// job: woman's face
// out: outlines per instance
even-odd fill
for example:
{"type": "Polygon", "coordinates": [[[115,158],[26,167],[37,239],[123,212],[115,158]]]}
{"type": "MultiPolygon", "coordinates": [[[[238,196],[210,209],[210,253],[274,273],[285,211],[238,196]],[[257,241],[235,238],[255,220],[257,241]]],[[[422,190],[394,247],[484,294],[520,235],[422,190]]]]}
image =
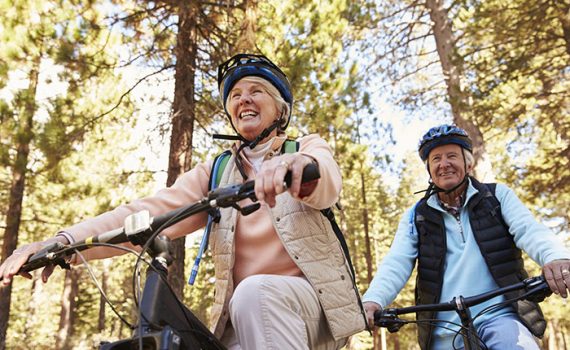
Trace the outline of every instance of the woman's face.
{"type": "MultiPolygon", "coordinates": [[[[273,122],[279,118],[279,111],[275,100],[260,83],[249,81],[242,79],[235,84],[229,94],[226,107],[231,117],[233,125],[239,133],[247,140],[252,141],[256,137],[265,129],[270,126],[273,122]]],[[[273,130],[271,137],[276,134],[276,130],[273,130]]]]}

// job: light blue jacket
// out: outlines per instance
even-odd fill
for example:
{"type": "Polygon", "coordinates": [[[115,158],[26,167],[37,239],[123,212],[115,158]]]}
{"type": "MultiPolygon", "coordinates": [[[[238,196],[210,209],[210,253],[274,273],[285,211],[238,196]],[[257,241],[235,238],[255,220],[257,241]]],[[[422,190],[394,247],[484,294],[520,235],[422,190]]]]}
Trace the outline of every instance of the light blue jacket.
{"type": "MultiPolygon", "coordinates": [[[[477,191],[470,182],[465,203],[461,209],[459,220],[441,207],[435,195],[431,196],[427,202],[429,206],[436,209],[443,214],[447,238],[447,253],[445,259],[443,283],[440,302],[447,302],[460,295],[467,297],[482,293],[498,288],[489,271],[472,232],[466,205],[477,191]]],[[[501,204],[501,212],[517,247],[523,250],[540,266],[557,259],[570,259],[570,252],[563,242],[545,226],[537,222],[533,216],[511,189],[504,185],[497,184],[495,195],[501,204]]],[[[372,301],[385,307],[392,303],[409,278],[415,265],[418,252],[417,246],[418,242],[417,233],[413,220],[413,207],[407,210],[402,217],[390,250],[380,264],[377,272],[363,298],[363,302],[372,301]]],[[[441,327],[435,327],[433,348],[449,348],[455,332],[441,327]]],[[[476,319],[474,326],[478,327],[487,320],[514,311],[508,307],[487,313],[476,319]]],[[[473,317],[488,306],[505,299],[502,295],[470,309],[473,317]]],[[[436,318],[460,324],[459,316],[452,311],[437,313],[436,318]]],[[[457,329],[454,325],[441,323],[440,325],[457,329]]]]}

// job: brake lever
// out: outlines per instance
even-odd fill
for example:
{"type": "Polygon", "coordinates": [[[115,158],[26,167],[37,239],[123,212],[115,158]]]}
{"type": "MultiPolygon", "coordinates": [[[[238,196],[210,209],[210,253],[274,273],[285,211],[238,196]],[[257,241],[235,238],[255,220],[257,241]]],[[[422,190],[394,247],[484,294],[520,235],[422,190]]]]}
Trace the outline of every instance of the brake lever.
{"type": "Polygon", "coordinates": [[[236,208],[237,203],[242,200],[248,198],[255,201],[256,200],[255,195],[253,188],[253,182],[250,187],[251,189],[244,190],[244,185],[238,184],[219,188],[209,193],[207,199],[210,203],[212,207],[233,207],[241,211],[238,205],[236,208]]]}
{"type": "Polygon", "coordinates": [[[525,284],[525,288],[529,296],[525,299],[538,303],[543,301],[552,294],[552,290],[551,290],[543,276],[538,276],[536,277],[527,278],[527,279],[523,281],[525,284]]]}
{"type": "Polygon", "coordinates": [[[377,326],[387,328],[390,333],[397,332],[401,327],[409,322],[405,320],[401,319],[397,317],[397,313],[391,308],[379,310],[374,313],[374,324],[377,326]]]}
{"type": "Polygon", "coordinates": [[[261,207],[260,203],[253,203],[253,204],[243,207],[241,207],[240,211],[242,214],[242,215],[246,216],[256,211],[261,207]]]}
{"type": "Polygon", "coordinates": [[[230,206],[232,207],[240,212],[242,215],[246,216],[254,212],[260,208],[260,203],[256,203],[243,207],[240,206],[236,203],[234,203],[230,206]]]}
{"type": "Polygon", "coordinates": [[[59,242],[55,242],[45,247],[31,256],[25,264],[21,267],[20,272],[28,272],[49,265],[55,265],[59,266],[64,269],[70,269],[70,264],[66,262],[64,258],[67,254],[64,255],[65,249],[67,246],[59,242]]]}

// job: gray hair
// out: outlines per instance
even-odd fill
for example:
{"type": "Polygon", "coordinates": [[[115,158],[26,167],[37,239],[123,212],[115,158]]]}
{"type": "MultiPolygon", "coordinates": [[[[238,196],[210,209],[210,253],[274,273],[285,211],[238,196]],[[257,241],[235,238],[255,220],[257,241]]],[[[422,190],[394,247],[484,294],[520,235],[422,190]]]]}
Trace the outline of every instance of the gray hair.
{"type": "Polygon", "coordinates": [[[467,175],[473,175],[474,166],[475,162],[474,157],[472,152],[466,149],[463,149],[464,155],[465,156],[466,168],[470,169],[467,175]]]}

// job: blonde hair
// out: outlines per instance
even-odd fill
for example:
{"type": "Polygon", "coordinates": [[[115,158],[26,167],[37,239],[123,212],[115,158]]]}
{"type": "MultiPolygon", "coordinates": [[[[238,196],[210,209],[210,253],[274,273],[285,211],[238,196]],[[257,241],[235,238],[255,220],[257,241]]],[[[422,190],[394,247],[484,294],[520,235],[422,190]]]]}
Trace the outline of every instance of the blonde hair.
{"type": "MultiPolygon", "coordinates": [[[[260,84],[273,99],[280,113],[279,118],[283,119],[282,120],[281,129],[283,129],[287,124],[290,113],[290,106],[283,98],[275,86],[265,79],[260,77],[254,76],[247,76],[239,80],[243,81],[260,84]]],[[[228,103],[230,98],[231,94],[229,94],[225,102],[228,103]]]]}

